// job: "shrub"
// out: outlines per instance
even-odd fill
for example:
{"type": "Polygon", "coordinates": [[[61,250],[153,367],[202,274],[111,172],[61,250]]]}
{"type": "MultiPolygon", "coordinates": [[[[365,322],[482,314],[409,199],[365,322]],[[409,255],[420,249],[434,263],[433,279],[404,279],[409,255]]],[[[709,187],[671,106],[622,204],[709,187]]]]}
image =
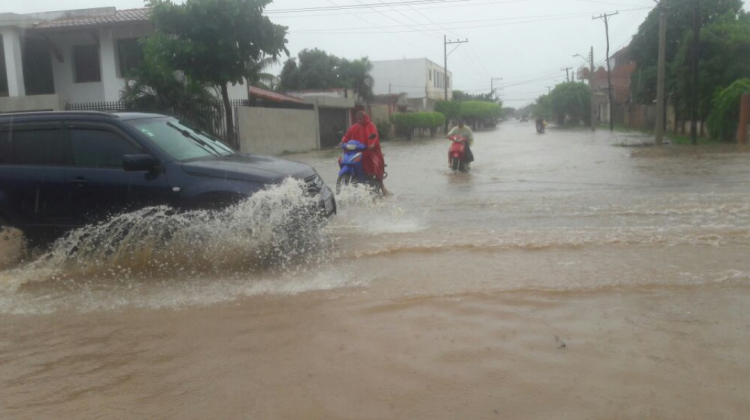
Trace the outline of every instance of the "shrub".
{"type": "Polygon", "coordinates": [[[726,88],[717,92],[714,96],[712,104],[712,109],[707,120],[707,127],[712,138],[728,141],[733,140],[737,132],[739,120],[739,111],[741,96],[746,93],[750,93],[750,78],[744,78],[736,81],[726,88]]]}
{"type": "Polygon", "coordinates": [[[392,124],[386,121],[378,120],[375,121],[375,123],[376,127],[381,140],[386,140],[390,137],[390,133],[392,126],[392,124]]]}
{"type": "Polygon", "coordinates": [[[430,135],[434,137],[438,128],[444,124],[446,120],[443,114],[435,112],[433,113],[422,112],[418,113],[406,113],[394,114],[391,118],[398,134],[406,136],[409,141],[413,135],[415,129],[418,130],[419,136],[422,137],[425,131],[429,131],[430,135]]]}

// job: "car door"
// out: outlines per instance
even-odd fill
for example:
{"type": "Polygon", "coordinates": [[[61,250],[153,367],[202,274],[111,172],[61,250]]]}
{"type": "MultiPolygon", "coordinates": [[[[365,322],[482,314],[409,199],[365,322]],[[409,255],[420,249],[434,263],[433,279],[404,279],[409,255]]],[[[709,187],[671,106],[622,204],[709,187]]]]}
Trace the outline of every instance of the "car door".
{"type": "Polygon", "coordinates": [[[114,125],[102,123],[74,122],[65,124],[70,147],[70,164],[67,174],[67,182],[70,189],[76,216],[76,223],[80,225],[103,221],[112,216],[153,205],[170,204],[171,190],[167,182],[166,175],[160,170],[136,172],[128,172],[123,169],[123,155],[149,154],[137,141],[114,125]]]}
{"type": "Polygon", "coordinates": [[[66,191],[65,140],[63,128],[60,121],[47,121],[35,123],[8,123],[0,127],[0,148],[3,155],[0,159],[0,209],[12,224],[21,228],[29,227],[52,226],[67,227],[72,223],[72,211],[66,191]]]}

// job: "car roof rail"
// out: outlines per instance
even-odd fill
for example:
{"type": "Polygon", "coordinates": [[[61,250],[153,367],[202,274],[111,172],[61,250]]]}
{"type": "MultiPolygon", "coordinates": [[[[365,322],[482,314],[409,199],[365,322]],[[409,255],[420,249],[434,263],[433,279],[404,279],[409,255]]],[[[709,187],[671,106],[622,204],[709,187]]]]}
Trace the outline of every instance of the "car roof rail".
{"type": "Polygon", "coordinates": [[[9,116],[13,117],[18,116],[34,116],[45,115],[68,116],[98,116],[116,119],[120,117],[112,112],[98,111],[54,111],[50,110],[48,111],[24,111],[4,112],[0,112],[0,118],[9,116]]]}

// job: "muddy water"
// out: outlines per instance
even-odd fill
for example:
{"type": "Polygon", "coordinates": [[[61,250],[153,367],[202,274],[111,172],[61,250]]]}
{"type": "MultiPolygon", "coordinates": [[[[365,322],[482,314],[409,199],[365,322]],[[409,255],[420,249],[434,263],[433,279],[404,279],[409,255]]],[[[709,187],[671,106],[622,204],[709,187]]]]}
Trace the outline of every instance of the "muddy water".
{"type": "MultiPolygon", "coordinates": [[[[0,418],[66,419],[345,418],[514,419],[750,419],[750,322],[747,317],[750,296],[750,154],[739,148],[631,147],[644,139],[620,134],[552,130],[537,136],[530,124],[510,123],[476,136],[476,162],[468,175],[447,171],[446,143],[435,139],[385,145],[389,187],[396,195],[385,203],[373,203],[354,190],[339,196],[340,214],[317,236],[304,239],[300,249],[268,259],[265,249],[276,249],[275,230],[266,229],[285,218],[282,210],[258,217],[265,209],[290,206],[290,191],[277,191],[226,216],[224,226],[200,215],[182,224],[149,214],[137,216],[142,235],[128,238],[127,246],[102,252],[106,239],[87,232],[79,237],[91,247],[60,246],[56,255],[35,256],[24,262],[5,261],[0,276],[0,418]],[[238,227],[252,224],[252,235],[238,227]]],[[[293,157],[313,164],[331,184],[335,175],[335,152],[321,152],[293,157]]],[[[0,242],[5,260],[11,260],[12,240],[0,242]]]]}

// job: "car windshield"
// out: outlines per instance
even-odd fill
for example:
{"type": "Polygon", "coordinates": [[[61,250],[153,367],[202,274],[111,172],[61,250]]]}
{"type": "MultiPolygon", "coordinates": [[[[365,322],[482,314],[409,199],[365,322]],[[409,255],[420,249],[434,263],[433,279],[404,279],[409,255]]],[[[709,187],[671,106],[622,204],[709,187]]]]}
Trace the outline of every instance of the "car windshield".
{"type": "Polygon", "coordinates": [[[166,153],[177,161],[185,161],[210,157],[223,156],[234,154],[233,150],[217,139],[205,133],[174,118],[157,118],[128,121],[131,125],[149,138],[166,153]]]}

